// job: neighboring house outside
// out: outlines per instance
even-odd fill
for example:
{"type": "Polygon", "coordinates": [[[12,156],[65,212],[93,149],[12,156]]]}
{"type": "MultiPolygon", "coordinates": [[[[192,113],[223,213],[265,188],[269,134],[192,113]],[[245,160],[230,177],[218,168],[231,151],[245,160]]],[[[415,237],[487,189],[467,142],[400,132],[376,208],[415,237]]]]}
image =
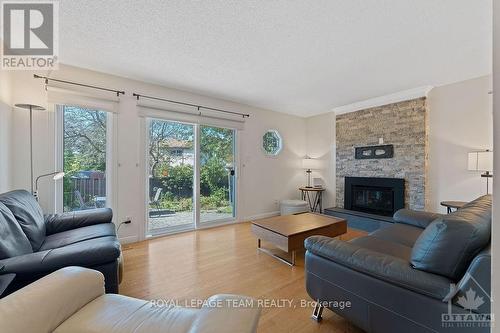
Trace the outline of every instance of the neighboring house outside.
{"type": "Polygon", "coordinates": [[[171,159],[169,164],[172,166],[177,166],[185,164],[192,165],[194,164],[194,150],[193,143],[190,141],[173,139],[169,139],[162,142],[162,145],[164,145],[169,154],[171,159]]]}

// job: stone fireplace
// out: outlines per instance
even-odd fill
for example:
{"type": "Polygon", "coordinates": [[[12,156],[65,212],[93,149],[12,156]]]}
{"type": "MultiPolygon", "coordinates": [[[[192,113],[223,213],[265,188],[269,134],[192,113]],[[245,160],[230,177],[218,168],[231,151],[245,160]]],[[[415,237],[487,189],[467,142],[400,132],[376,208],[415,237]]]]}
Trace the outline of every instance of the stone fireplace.
{"type": "Polygon", "coordinates": [[[354,202],[355,210],[363,210],[367,212],[373,212],[373,204],[380,204],[382,208],[378,213],[382,215],[391,215],[395,208],[399,209],[401,205],[408,208],[420,210],[426,209],[426,190],[428,155],[428,134],[426,100],[424,97],[410,100],[339,115],[336,118],[336,206],[340,208],[351,209],[354,202]],[[384,186],[378,189],[360,185],[356,190],[353,198],[353,189],[349,188],[346,193],[346,177],[370,177],[371,179],[367,184],[376,187],[380,178],[385,179],[389,178],[402,180],[398,186],[403,187],[403,191],[398,193],[403,196],[403,201],[389,204],[387,199],[393,194],[384,186]],[[373,158],[355,159],[355,148],[380,145],[380,138],[386,145],[393,145],[393,156],[389,158],[373,158]]]}

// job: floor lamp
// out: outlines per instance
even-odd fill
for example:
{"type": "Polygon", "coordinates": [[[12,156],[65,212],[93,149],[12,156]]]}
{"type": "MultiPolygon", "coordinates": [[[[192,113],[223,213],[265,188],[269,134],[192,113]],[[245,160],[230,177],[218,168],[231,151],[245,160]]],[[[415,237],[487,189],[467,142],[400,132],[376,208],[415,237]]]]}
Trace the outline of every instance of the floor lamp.
{"type": "Polygon", "coordinates": [[[39,198],[38,193],[38,184],[40,179],[45,177],[52,176],[53,180],[57,181],[58,180],[63,178],[65,174],[65,173],[60,171],[57,171],[53,172],[41,175],[36,178],[35,183],[35,190],[33,194],[38,202],[39,198]]]}
{"type": "Polygon", "coordinates": [[[15,104],[15,107],[27,110],[29,110],[30,114],[30,181],[31,193],[34,194],[34,189],[33,185],[34,181],[33,170],[33,112],[34,110],[38,111],[42,111],[46,109],[42,107],[37,105],[31,104],[15,104]]]}

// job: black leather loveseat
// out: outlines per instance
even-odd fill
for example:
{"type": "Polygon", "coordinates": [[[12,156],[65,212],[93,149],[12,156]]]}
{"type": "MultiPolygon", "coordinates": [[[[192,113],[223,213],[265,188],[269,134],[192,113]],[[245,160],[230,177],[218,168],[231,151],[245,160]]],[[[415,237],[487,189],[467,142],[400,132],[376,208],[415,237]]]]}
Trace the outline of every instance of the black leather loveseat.
{"type": "Polygon", "coordinates": [[[44,215],[37,201],[29,192],[22,190],[17,190],[0,194],[0,274],[15,273],[16,277],[6,293],[12,292],[54,271],[66,266],[80,266],[94,269],[103,273],[105,277],[105,288],[107,293],[118,293],[118,287],[120,279],[119,272],[121,257],[121,248],[116,236],[115,227],[112,221],[112,210],[107,208],[80,211],[55,215],[44,215]]]}
{"type": "Polygon", "coordinates": [[[395,224],[347,242],[340,240],[317,236],[306,239],[306,287],[310,296],[319,302],[314,313],[320,319],[322,307],[327,307],[350,321],[367,332],[405,332],[489,332],[491,276],[491,258],[490,249],[492,196],[483,196],[469,203],[458,211],[445,215],[407,210],[400,210],[394,215],[395,224]]]}

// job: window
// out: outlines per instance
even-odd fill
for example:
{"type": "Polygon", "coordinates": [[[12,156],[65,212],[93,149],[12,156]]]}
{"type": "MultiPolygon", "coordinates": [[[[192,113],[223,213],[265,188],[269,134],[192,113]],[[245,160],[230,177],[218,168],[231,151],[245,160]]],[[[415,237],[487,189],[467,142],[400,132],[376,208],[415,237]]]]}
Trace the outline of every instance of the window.
{"type": "Polygon", "coordinates": [[[183,150],[181,149],[173,149],[171,152],[172,156],[178,157],[182,157],[183,154],[183,150]]]}
{"type": "Polygon", "coordinates": [[[74,106],[61,106],[62,118],[62,162],[65,175],[63,184],[62,207],[63,212],[104,207],[108,205],[107,199],[108,195],[107,181],[108,177],[108,120],[109,116],[107,112],[74,106]]]}
{"type": "Polygon", "coordinates": [[[264,151],[266,155],[272,156],[276,156],[277,155],[281,152],[282,148],[282,139],[280,135],[277,130],[269,130],[263,135],[263,139],[262,146],[264,151]]]}

